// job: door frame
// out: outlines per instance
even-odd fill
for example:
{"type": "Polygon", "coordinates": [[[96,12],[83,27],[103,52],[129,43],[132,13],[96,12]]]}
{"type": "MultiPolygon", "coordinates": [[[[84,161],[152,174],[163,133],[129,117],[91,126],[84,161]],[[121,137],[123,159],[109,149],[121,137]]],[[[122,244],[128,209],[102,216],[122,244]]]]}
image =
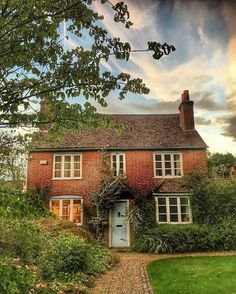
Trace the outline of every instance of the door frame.
{"type": "MultiPolygon", "coordinates": [[[[109,247],[112,247],[112,220],[111,213],[112,207],[109,212],[109,247]]],[[[128,243],[128,247],[130,247],[130,222],[128,218],[127,225],[127,233],[128,243]]],[[[120,202],[126,202],[126,207],[128,214],[129,212],[129,206],[130,204],[129,199],[119,199],[121,200],[117,200],[113,203],[120,202]]],[[[120,247],[118,248],[123,248],[121,247],[120,247]]]]}

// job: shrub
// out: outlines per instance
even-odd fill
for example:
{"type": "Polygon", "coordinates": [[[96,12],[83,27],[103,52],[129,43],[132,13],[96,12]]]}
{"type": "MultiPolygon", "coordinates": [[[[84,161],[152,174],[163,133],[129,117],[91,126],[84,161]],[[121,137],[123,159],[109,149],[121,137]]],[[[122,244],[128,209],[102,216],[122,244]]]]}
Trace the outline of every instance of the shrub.
{"type": "Polygon", "coordinates": [[[37,225],[27,220],[9,220],[0,218],[0,254],[9,256],[10,257],[18,257],[25,261],[30,263],[34,261],[34,259],[38,256],[39,252],[43,246],[46,246],[47,242],[47,236],[45,232],[37,225]]]}
{"type": "Polygon", "coordinates": [[[140,232],[135,235],[133,249],[140,252],[166,253],[181,252],[211,251],[218,250],[229,250],[236,249],[236,225],[231,222],[226,222],[223,224],[212,226],[207,225],[201,226],[196,224],[186,225],[158,225],[154,228],[150,229],[145,232],[140,232]]]}
{"type": "Polygon", "coordinates": [[[113,260],[109,251],[104,247],[100,245],[93,245],[88,243],[80,237],[69,234],[64,234],[66,235],[61,235],[56,238],[51,240],[48,246],[42,251],[38,260],[39,266],[42,270],[43,276],[46,278],[52,279],[59,276],[63,276],[73,274],[80,272],[88,274],[93,274],[97,273],[104,272],[113,264],[113,260]]]}
{"type": "Polygon", "coordinates": [[[3,294],[28,294],[32,286],[32,285],[36,280],[36,278],[33,272],[20,264],[15,263],[11,259],[5,258],[1,258],[0,261],[0,293],[3,294]]]}

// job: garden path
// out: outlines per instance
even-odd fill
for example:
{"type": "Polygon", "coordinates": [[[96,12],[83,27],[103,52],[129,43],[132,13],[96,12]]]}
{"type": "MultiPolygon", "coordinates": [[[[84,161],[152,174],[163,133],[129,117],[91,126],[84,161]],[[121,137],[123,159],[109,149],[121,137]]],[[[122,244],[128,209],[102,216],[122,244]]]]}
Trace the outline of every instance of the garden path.
{"type": "Polygon", "coordinates": [[[153,294],[152,288],[150,284],[148,275],[146,271],[146,265],[150,262],[158,259],[188,256],[195,256],[236,255],[235,251],[231,251],[227,252],[217,252],[195,253],[171,254],[163,254],[159,255],[155,254],[145,254],[129,252],[115,252],[115,254],[119,256],[120,260],[119,264],[112,270],[103,275],[97,280],[96,285],[90,292],[92,294],[153,294]]]}

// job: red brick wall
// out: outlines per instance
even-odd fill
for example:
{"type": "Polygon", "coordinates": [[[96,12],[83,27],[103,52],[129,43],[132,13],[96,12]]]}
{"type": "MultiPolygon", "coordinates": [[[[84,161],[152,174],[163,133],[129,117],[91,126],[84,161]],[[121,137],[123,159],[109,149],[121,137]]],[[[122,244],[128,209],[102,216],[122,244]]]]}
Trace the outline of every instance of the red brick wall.
{"type": "MultiPolygon", "coordinates": [[[[82,162],[82,173],[83,179],[67,180],[52,180],[53,160],[53,154],[51,153],[37,152],[30,154],[28,168],[28,181],[27,186],[29,190],[34,188],[36,186],[43,188],[48,185],[51,189],[49,196],[60,195],[78,195],[84,197],[84,202],[88,204],[90,202],[88,195],[92,192],[98,190],[102,176],[101,171],[102,167],[100,155],[97,151],[88,151],[83,153],[82,162]],[[39,160],[47,160],[47,165],[41,165],[39,160]]],[[[126,151],[125,154],[126,165],[127,183],[135,192],[140,194],[145,195],[157,181],[154,177],[153,164],[153,151],[126,151]]],[[[183,168],[184,174],[195,168],[205,169],[207,166],[206,155],[206,151],[183,151],[183,168]]]]}

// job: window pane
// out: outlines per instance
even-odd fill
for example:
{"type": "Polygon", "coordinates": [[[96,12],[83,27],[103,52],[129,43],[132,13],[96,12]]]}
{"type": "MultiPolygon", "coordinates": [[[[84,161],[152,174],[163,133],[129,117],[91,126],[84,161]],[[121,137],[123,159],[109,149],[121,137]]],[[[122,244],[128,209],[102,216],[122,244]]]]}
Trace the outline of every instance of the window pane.
{"type": "Polygon", "coordinates": [[[81,223],[81,200],[74,200],[73,203],[73,222],[77,223],[81,223]]]}
{"type": "Polygon", "coordinates": [[[170,222],[178,222],[178,214],[170,214],[170,222]]]}
{"type": "Polygon", "coordinates": [[[161,161],[161,155],[155,155],[155,160],[157,161],[161,161]]]}
{"type": "Polygon", "coordinates": [[[180,167],[180,162],[174,162],[174,168],[179,169],[180,169],[181,165],[180,167]]]}
{"type": "Polygon", "coordinates": [[[61,171],[55,171],[54,176],[56,178],[61,177],[61,171]]]}
{"type": "Polygon", "coordinates": [[[59,200],[52,200],[51,209],[51,211],[54,215],[59,216],[59,204],[60,204],[59,200]]]}
{"type": "Polygon", "coordinates": [[[64,173],[64,177],[71,177],[71,171],[69,170],[65,170],[64,173]]]}
{"type": "Polygon", "coordinates": [[[166,205],[166,198],[158,198],[158,204],[161,205],[166,205]]]}
{"type": "Polygon", "coordinates": [[[69,162],[70,163],[65,162],[64,168],[66,169],[70,169],[71,167],[71,163],[69,162]]]}
{"type": "Polygon", "coordinates": [[[181,214],[181,221],[184,222],[190,222],[190,218],[189,214],[181,214]]]}
{"type": "Polygon", "coordinates": [[[119,155],[119,158],[120,162],[123,162],[123,155],[119,155]]]}
{"type": "Polygon", "coordinates": [[[159,206],[158,209],[159,213],[166,213],[166,206],[159,206]]]}
{"type": "Polygon", "coordinates": [[[165,175],[171,175],[171,169],[165,169],[165,175]]]}
{"type": "Polygon", "coordinates": [[[189,207],[187,206],[181,206],[181,213],[189,213],[189,207]]]}
{"type": "Polygon", "coordinates": [[[181,169],[175,169],[175,176],[181,176],[181,169]]]}
{"type": "Polygon", "coordinates": [[[167,215],[165,214],[159,214],[159,222],[167,222],[167,215]]]}
{"type": "Polygon", "coordinates": [[[67,162],[71,162],[71,156],[65,156],[65,160],[63,161],[67,162]]]}
{"type": "Polygon", "coordinates": [[[74,163],[78,163],[79,165],[80,161],[80,155],[75,155],[74,158],[74,163]]]}
{"type": "Polygon", "coordinates": [[[161,169],[162,167],[162,163],[160,162],[156,162],[156,168],[157,168],[161,169]]]}
{"type": "Polygon", "coordinates": [[[170,206],[170,213],[177,213],[178,212],[177,207],[178,206],[170,206]]]}
{"type": "Polygon", "coordinates": [[[165,162],[165,168],[171,168],[171,162],[165,162]]]}
{"type": "Polygon", "coordinates": [[[162,169],[156,169],[156,176],[162,176],[162,169]]]}
{"type": "Polygon", "coordinates": [[[55,163],[55,170],[60,170],[61,168],[61,163],[55,163]]]}
{"type": "Polygon", "coordinates": [[[188,198],[182,198],[184,197],[180,198],[180,204],[183,205],[188,205],[189,203],[188,202],[188,198]]]}
{"type": "Polygon", "coordinates": [[[80,170],[74,170],[74,177],[80,177],[80,170]]]}
{"type": "Polygon", "coordinates": [[[60,156],[55,156],[55,162],[61,162],[62,161],[62,157],[60,156]]]}
{"type": "Polygon", "coordinates": [[[177,198],[169,198],[169,204],[172,205],[177,205],[177,198]]]}
{"type": "Polygon", "coordinates": [[[165,154],[164,157],[165,161],[170,161],[171,157],[170,154],[165,154]]]}
{"type": "Polygon", "coordinates": [[[65,220],[70,220],[70,200],[62,200],[62,214],[61,218],[65,220]]]}
{"type": "Polygon", "coordinates": [[[180,154],[174,154],[174,161],[180,161],[180,154]]]}

